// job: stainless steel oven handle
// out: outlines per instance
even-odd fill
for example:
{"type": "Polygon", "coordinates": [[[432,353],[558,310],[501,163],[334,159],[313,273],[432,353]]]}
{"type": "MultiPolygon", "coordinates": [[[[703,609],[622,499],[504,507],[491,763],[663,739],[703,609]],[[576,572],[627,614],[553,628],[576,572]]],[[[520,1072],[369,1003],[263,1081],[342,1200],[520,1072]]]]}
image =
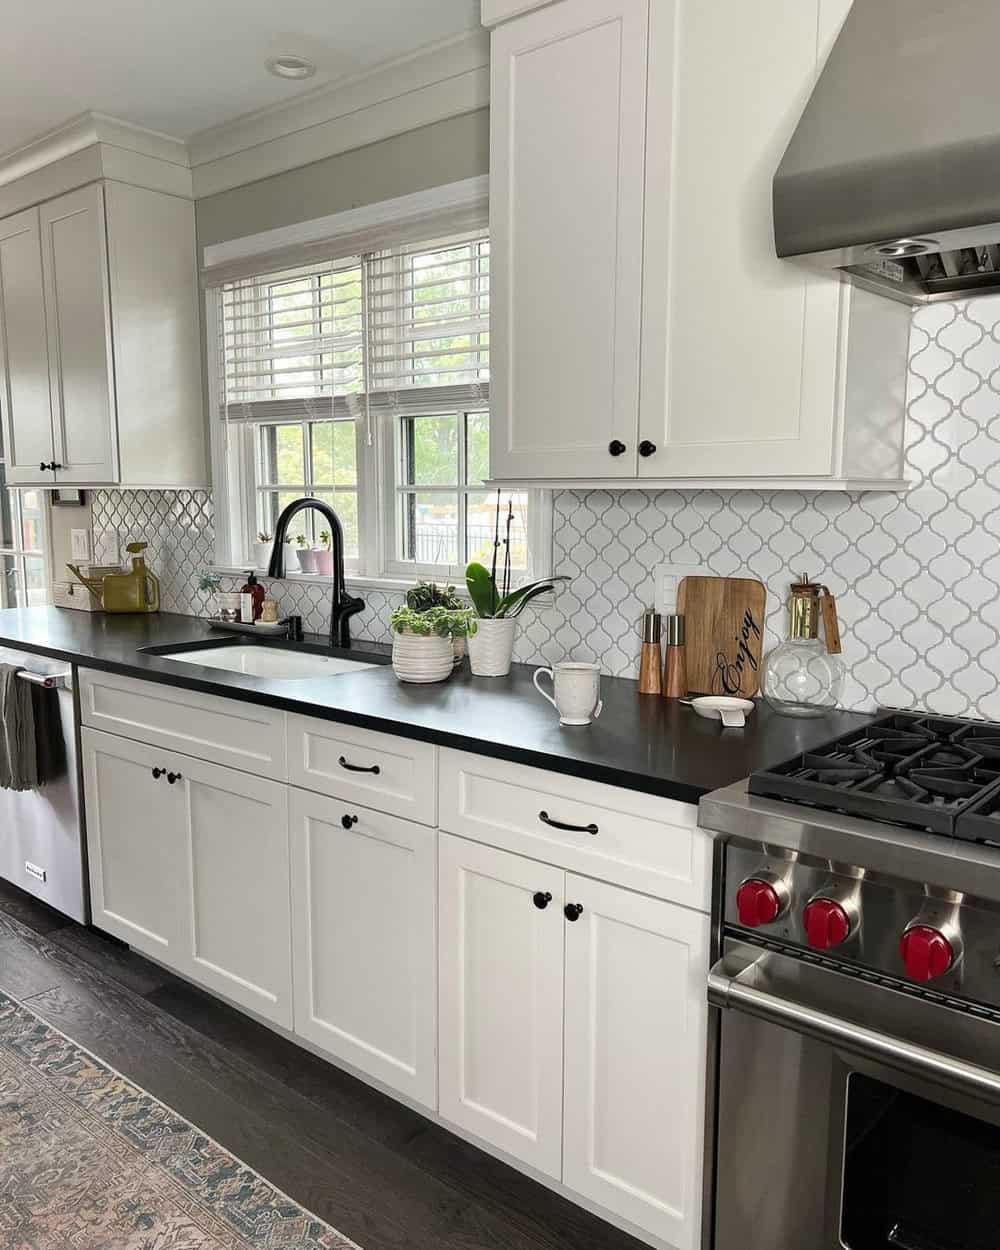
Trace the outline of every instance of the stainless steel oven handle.
{"type": "Polygon", "coordinates": [[[773,1023],[867,1056],[876,1057],[919,1076],[936,1078],[952,1085],[957,1085],[995,1096],[1000,1095],[1000,1075],[962,1060],[837,1017],[795,1001],[757,988],[740,980],[742,973],[730,974],[731,962],[723,958],[711,969],[708,979],[708,996],[710,1003],[721,1008],[738,1009],[773,1023]]]}

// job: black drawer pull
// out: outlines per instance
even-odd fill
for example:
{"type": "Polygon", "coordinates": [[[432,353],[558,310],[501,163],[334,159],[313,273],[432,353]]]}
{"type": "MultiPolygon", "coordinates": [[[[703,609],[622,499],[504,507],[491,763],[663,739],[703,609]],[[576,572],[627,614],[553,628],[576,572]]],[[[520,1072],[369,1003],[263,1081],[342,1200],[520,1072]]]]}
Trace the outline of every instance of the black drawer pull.
{"type": "Polygon", "coordinates": [[[172,785],[183,778],[181,773],[168,772],[167,777],[168,783],[172,785]]]}
{"type": "Polygon", "coordinates": [[[340,756],[338,761],[339,765],[346,770],[351,771],[368,773],[379,775],[381,770],[379,765],[367,766],[354,765],[348,762],[344,756],[340,756]]]}
{"type": "Polygon", "coordinates": [[[161,776],[165,775],[167,770],[165,768],[153,767],[151,771],[153,778],[158,780],[161,776]]]}
{"type": "Polygon", "coordinates": [[[547,825],[551,827],[566,831],[575,832],[583,832],[592,835],[597,835],[599,831],[598,825],[591,823],[585,826],[570,824],[566,823],[550,818],[547,812],[543,810],[538,815],[540,820],[547,825]]]}
{"type": "Polygon", "coordinates": [[[344,829],[348,830],[358,823],[358,816],[345,814],[341,817],[341,822],[344,829]]]}
{"type": "Polygon", "coordinates": [[[578,920],[584,909],[582,904],[570,903],[564,907],[564,913],[567,920],[574,922],[578,920]]]}
{"type": "Polygon", "coordinates": [[[536,892],[533,896],[533,902],[537,909],[544,910],[551,901],[552,897],[551,893],[547,892],[536,892]]]}

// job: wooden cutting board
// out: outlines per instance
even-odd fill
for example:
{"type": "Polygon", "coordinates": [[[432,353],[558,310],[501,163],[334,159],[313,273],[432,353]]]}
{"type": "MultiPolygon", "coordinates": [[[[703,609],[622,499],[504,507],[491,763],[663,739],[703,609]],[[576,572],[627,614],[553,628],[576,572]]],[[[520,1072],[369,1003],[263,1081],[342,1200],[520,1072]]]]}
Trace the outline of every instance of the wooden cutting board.
{"type": "Polygon", "coordinates": [[[677,611],[685,616],[686,663],[689,689],[694,693],[752,698],[759,690],[759,671],[763,642],[766,593],[764,585],[756,579],[688,576],[679,585],[677,611]]]}

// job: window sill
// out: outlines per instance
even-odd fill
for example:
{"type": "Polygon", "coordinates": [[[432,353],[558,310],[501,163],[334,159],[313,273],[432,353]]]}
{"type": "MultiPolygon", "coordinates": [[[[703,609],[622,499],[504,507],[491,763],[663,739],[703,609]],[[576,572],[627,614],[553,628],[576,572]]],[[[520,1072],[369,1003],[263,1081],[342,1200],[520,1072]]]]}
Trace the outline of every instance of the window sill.
{"type": "MultiPolygon", "coordinates": [[[[414,585],[420,575],[403,579],[371,577],[348,573],[344,575],[347,586],[363,589],[378,589],[402,594],[414,585]]],[[[277,580],[303,583],[332,585],[333,577],[328,575],[288,572],[280,579],[271,579],[264,569],[253,569],[256,576],[262,580],[277,580]]],[[[225,566],[215,565],[209,570],[215,574],[233,576],[245,576],[249,570],[246,565],[225,566]]],[[[456,587],[461,595],[468,597],[463,587],[456,587]]],[[[438,578],[439,583],[444,579],[438,578]]]]}

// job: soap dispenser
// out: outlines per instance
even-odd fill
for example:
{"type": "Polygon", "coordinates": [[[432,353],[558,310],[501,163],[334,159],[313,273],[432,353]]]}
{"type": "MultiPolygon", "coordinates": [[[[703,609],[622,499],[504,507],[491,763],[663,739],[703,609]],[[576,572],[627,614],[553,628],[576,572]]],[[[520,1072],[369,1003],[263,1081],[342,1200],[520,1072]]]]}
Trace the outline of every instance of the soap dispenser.
{"type": "Polygon", "coordinates": [[[790,637],[767,655],[762,666],[760,683],[762,695],[770,707],[780,714],[804,718],[821,716],[839,706],[845,673],[835,601],[827,588],[802,575],[791,587],[790,612],[790,637]],[[823,639],[819,636],[822,621],[823,639]]]}

